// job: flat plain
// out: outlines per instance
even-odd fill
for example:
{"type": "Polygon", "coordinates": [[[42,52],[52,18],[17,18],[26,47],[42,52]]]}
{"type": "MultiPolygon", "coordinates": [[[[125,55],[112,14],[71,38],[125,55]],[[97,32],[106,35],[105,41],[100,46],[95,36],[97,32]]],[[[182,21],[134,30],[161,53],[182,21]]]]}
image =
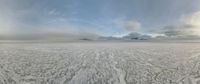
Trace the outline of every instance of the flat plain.
{"type": "Polygon", "coordinates": [[[110,42],[94,43],[89,43],[0,43],[0,84],[200,84],[200,43],[164,43],[142,42],[122,42],[114,43],[110,42]]]}

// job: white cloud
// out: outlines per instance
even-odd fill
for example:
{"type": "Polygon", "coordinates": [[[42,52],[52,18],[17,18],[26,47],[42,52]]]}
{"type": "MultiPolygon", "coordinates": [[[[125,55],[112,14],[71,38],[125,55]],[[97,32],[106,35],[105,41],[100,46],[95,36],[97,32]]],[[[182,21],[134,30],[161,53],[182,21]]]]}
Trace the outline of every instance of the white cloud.
{"type": "Polygon", "coordinates": [[[163,30],[162,31],[165,35],[169,37],[184,38],[193,38],[200,37],[200,11],[198,12],[196,12],[189,15],[182,16],[176,24],[172,25],[165,26],[163,30]]]}
{"type": "Polygon", "coordinates": [[[200,36],[200,11],[198,12],[196,12],[188,16],[183,16],[181,19],[182,24],[186,26],[184,27],[188,28],[184,30],[186,31],[190,31],[192,35],[196,35],[200,36]]]}
{"type": "Polygon", "coordinates": [[[127,30],[132,31],[137,31],[141,28],[141,24],[139,22],[135,21],[128,21],[124,23],[124,26],[127,30]]]}
{"type": "Polygon", "coordinates": [[[123,39],[130,40],[148,40],[152,38],[152,36],[139,33],[135,32],[133,32],[123,37],[123,39]]]}
{"type": "Polygon", "coordinates": [[[71,24],[69,23],[67,18],[62,18],[62,16],[56,16],[61,14],[60,13],[55,9],[49,11],[45,11],[45,13],[41,12],[45,10],[42,9],[42,7],[32,7],[31,5],[31,8],[25,7],[29,5],[23,4],[27,1],[21,3],[16,1],[10,0],[0,0],[0,40],[3,39],[31,39],[29,40],[36,39],[62,39],[71,40],[83,38],[94,38],[98,36],[96,35],[88,32],[77,30],[79,29],[76,24],[71,24]]]}
{"type": "Polygon", "coordinates": [[[140,22],[139,22],[135,20],[126,20],[122,19],[118,19],[114,21],[115,24],[121,27],[130,32],[135,32],[140,30],[141,28],[141,26],[140,22]]]}

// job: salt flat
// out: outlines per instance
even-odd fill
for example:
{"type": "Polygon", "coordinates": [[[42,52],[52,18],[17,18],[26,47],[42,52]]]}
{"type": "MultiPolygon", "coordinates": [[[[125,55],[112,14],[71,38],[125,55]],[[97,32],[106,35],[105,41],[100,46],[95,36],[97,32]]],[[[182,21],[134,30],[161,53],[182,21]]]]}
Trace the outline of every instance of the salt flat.
{"type": "Polygon", "coordinates": [[[0,84],[200,84],[200,43],[156,43],[146,42],[140,43],[135,42],[113,43],[106,43],[43,43],[10,43],[8,44],[4,43],[0,44],[0,84]]]}

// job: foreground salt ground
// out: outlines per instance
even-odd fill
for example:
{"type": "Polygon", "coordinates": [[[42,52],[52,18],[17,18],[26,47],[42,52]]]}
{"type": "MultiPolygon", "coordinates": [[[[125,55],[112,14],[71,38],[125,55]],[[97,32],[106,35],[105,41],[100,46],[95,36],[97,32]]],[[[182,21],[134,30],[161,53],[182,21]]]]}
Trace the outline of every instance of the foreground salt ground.
{"type": "Polygon", "coordinates": [[[196,43],[67,43],[35,44],[5,44],[0,44],[0,84],[200,84],[200,44],[196,43]]]}

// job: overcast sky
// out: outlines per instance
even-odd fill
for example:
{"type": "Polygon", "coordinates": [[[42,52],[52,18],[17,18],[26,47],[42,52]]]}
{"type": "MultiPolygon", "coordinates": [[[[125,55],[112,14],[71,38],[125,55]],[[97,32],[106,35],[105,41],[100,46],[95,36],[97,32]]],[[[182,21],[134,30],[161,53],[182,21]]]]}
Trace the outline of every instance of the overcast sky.
{"type": "Polygon", "coordinates": [[[127,34],[131,32],[138,32],[146,34],[157,35],[163,35],[171,37],[183,37],[200,36],[200,0],[0,0],[0,36],[4,36],[31,35],[31,36],[55,34],[69,35],[74,34],[78,35],[81,34],[97,34],[107,36],[119,36],[127,34]]]}

